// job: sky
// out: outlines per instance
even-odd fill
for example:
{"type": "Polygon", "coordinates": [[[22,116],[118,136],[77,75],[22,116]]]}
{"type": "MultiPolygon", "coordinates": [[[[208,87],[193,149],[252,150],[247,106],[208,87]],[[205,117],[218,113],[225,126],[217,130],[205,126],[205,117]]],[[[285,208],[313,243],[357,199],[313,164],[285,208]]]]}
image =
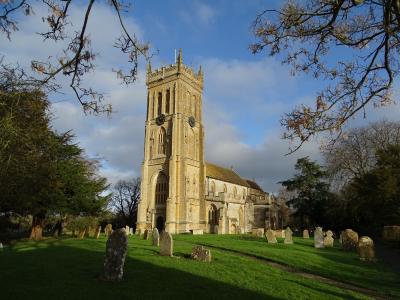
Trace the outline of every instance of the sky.
{"type": "MultiPolygon", "coordinates": [[[[292,155],[285,156],[290,146],[289,142],[281,139],[280,119],[285,112],[290,112],[297,104],[314,102],[317,92],[327,84],[305,75],[291,76],[289,68],[281,64],[279,60],[264,53],[253,55],[248,46],[255,41],[250,28],[256,15],[265,9],[279,7],[281,1],[261,1],[221,0],[207,1],[149,0],[144,1],[133,1],[133,7],[123,15],[127,28],[142,41],[149,42],[154,53],[152,60],[153,69],[173,63],[175,50],[183,48],[183,62],[197,70],[201,64],[204,73],[203,114],[205,133],[206,160],[227,167],[233,167],[242,177],[254,179],[268,192],[277,192],[280,186],[278,182],[293,177],[295,161],[300,157],[308,156],[313,160],[323,163],[318,141],[311,141],[292,155]]],[[[88,27],[94,51],[97,55],[95,72],[86,76],[85,83],[104,93],[107,102],[112,104],[114,112],[111,116],[88,116],[84,114],[77,100],[68,87],[67,79],[60,77],[56,80],[64,86],[61,94],[48,96],[52,102],[53,128],[60,132],[71,130],[75,133],[77,142],[85,149],[88,156],[100,158],[102,165],[100,171],[112,184],[121,179],[140,176],[143,155],[146,106],[145,63],[141,61],[138,81],[128,86],[121,84],[112,70],[127,67],[127,58],[112,46],[121,33],[116,16],[106,1],[96,1],[88,27]]],[[[0,36],[0,54],[9,63],[16,63],[29,68],[31,60],[44,60],[60,51],[63,45],[44,41],[36,34],[46,28],[41,18],[47,14],[46,8],[34,4],[34,15],[26,17],[19,16],[19,31],[13,33],[9,42],[5,36],[0,36]]],[[[382,119],[400,119],[399,105],[378,110],[368,109],[368,121],[382,119]]],[[[70,13],[72,27],[82,24],[83,6],[86,1],[74,1],[70,13]]],[[[349,127],[367,123],[362,116],[351,121],[349,127]]]]}

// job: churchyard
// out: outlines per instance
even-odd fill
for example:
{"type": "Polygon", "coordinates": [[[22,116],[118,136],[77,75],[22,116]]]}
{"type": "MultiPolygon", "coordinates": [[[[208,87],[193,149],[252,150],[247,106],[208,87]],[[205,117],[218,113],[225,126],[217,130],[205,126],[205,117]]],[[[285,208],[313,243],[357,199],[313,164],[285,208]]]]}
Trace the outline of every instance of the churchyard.
{"type": "MultiPolygon", "coordinates": [[[[342,250],[337,238],[332,248],[315,249],[313,238],[293,237],[293,244],[284,243],[284,239],[278,237],[275,244],[267,243],[266,238],[253,235],[173,235],[173,257],[160,255],[160,249],[151,237],[144,240],[143,236],[133,235],[128,237],[128,250],[125,261],[123,280],[114,282],[102,280],[103,267],[106,245],[106,237],[103,232],[99,239],[87,238],[82,240],[66,237],[59,239],[49,238],[38,242],[30,241],[19,241],[0,250],[0,281],[1,299],[177,299],[349,299],[400,298],[400,275],[378,258],[376,261],[360,261],[357,253],[342,250]],[[197,245],[202,245],[212,252],[212,262],[195,261],[191,256],[192,249],[197,245]]],[[[195,248],[201,251],[201,247],[195,248]]]]}

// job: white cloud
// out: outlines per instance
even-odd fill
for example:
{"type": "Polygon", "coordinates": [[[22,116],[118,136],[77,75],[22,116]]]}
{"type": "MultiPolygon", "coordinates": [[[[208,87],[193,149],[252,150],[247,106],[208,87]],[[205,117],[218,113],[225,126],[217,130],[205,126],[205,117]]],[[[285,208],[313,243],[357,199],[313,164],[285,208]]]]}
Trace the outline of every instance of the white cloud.
{"type": "Polygon", "coordinates": [[[208,5],[203,2],[197,1],[192,1],[186,5],[181,5],[182,9],[178,12],[180,16],[183,21],[191,26],[196,27],[200,25],[203,28],[211,26],[216,20],[218,14],[216,10],[212,7],[208,5]]]}

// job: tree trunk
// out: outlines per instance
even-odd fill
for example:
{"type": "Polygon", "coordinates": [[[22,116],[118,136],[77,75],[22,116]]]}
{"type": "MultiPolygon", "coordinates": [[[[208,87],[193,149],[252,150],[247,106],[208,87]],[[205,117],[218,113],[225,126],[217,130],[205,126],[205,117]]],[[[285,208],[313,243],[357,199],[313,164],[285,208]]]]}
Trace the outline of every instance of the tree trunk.
{"type": "Polygon", "coordinates": [[[33,216],[32,225],[32,227],[30,236],[30,240],[34,240],[37,241],[41,240],[43,237],[43,227],[45,219],[44,215],[40,214],[33,216]]]}

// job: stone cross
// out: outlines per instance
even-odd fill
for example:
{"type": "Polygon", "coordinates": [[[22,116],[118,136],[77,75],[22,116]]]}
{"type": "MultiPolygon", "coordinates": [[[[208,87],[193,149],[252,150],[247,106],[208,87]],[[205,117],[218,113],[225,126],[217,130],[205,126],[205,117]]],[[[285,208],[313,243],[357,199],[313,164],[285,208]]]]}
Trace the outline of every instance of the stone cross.
{"type": "Polygon", "coordinates": [[[125,229],[121,228],[114,231],[110,236],[107,241],[106,246],[106,254],[104,262],[104,266],[103,270],[102,279],[110,281],[114,281],[121,280],[123,276],[123,270],[126,256],[128,248],[128,239],[126,234],[125,229]]]}
{"type": "Polygon", "coordinates": [[[322,229],[321,227],[316,227],[315,231],[314,232],[314,247],[317,248],[324,248],[324,238],[323,234],[322,229]]]}
{"type": "Polygon", "coordinates": [[[324,247],[333,247],[334,241],[333,236],[333,232],[330,230],[329,229],[326,233],[326,236],[324,238],[324,242],[323,240],[324,247]]]}
{"type": "Polygon", "coordinates": [[[375,259],[374,244],[373,240],[370,237],[366,236],[362,236],[358,241],[358,247],[357,247],[360,259],[361,260],[367,261],[371,261],[375,259]]]}
{"type": "Polygon", "coordinates": [[[173,256],[173,239],[171,234],[165,231],[163,232],[162,233],[160,239],[160,255],[165,256],[173,256]]]}
{"type": "Polygon", "coordinates": [[[285,236],[284,243],[287,244],[293,244],[292,233],[293,235],[292,229],[291,231],[290,227],[287,227],[285,230],[285,236]]]}
{"type": "Polygon", "coordinates": [[[349,250],[349,251],[358,249],[357,248],[358,240],[358,233],[350,229],[347,229],[343,232],[342,237],[342,248],[345,250],[349,250]]]}
{"type": "Polygon", "coordinates": [[[306,229],[304,229],[303,232],[303,238],[305,239],[309,239],[309,231],[306,229]]]}
{"type": "Polygon", "coordinates": [[[270,229],[268,229],[265,234],[268,243],[277,243],[277,239],[276,239],[274,231],[270,229]]]}
{"type": "Polygon", "coordinates": [[[152,235],[152,244],[153,246],[157,246],[158,248],[160,240],[159,232],[157,228],[154,228],[152,235]]]}

